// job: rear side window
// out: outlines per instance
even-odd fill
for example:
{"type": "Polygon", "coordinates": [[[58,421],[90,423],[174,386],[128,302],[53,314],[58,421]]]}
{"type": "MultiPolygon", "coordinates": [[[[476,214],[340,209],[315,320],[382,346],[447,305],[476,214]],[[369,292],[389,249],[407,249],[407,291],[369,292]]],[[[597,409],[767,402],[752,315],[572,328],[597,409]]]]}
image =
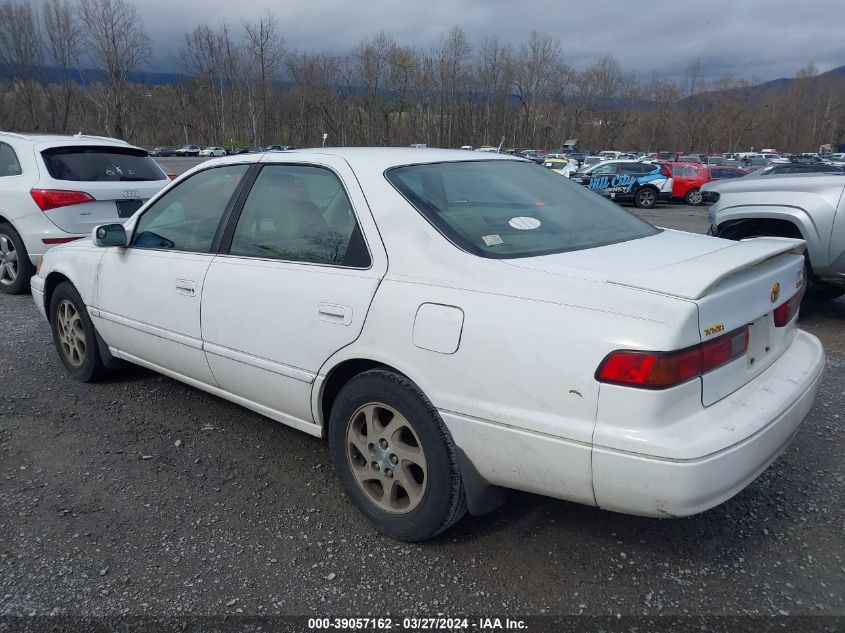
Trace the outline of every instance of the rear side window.
{"type": "Polygon", "coordinates": [[[252,188],[241,212],[229,251],[232,255],[364,268],[370,265],[369,255],[350,202],[340,181],[331,171],[318,167],[291,165],[266,165],[262,169],[252,188]]]}
{"type": "Polygon", "coordinates": [[[458,247],[482,257],[493,258],[527,257],[590,248],[645,237],[657,233],[658,229],[587,189],[549,171],[520,161],[497,160],[416,165],[394,168],[386,173],[387,179],[425,218],[458,247]]]}
{"type": "Polygon", "coordinates": [[[8,144],[0,142],[0,177],[9,176],[16,176],[22,173],[21,167],[13,148],[8,144]]]}
{"type": "Polygon", "coordinates": [[[165,180],[166,176],[146,151],[140,149],[105,146],[71,146],[46,149],[41,154],[50,176],[56,180],[91,182],[120,182],[165,180]]]}

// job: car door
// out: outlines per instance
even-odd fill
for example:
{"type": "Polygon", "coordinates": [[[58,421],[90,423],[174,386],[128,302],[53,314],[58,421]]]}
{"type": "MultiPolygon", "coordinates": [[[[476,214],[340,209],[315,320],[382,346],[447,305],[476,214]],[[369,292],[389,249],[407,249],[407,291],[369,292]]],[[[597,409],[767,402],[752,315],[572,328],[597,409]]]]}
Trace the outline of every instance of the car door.
{"type": "Polygon", "coordinates": [[[215,384],[202,348],[200,325],[200,303],[204,279],[222,230],[218,231],[249,169],[248,163],[216,167],[197,172],[159,197],[135,220],[128,248],[108,248],[101,261],[97,284],[96,311],[97,324],[109,346],[116,349],[119,356],[181,378],[210,385],[215,384]]]}
{"type": "Polygon", "coordinates": [[[349,166],[342,159],[327,156],[321,164],[297,164],[295,156],[276,154],[264,157],[264,163],[240,209],[233,213],[220,252],[209,267],[202,298],[202,334],[208,363],[220,386],[259,412],[299,428],[314,429],[310,391],[320,367],[335,352],[358,338],[372,298],[386,269],[386,257],[363,194],[349,166]]]}
{"type": "Polygon", "coordinates": [[[616,172],[618,164],[614,163],[599,165],[585,176],[582,183],[590,189],[603,194],[610,185],[611,180],[616,172]]]}

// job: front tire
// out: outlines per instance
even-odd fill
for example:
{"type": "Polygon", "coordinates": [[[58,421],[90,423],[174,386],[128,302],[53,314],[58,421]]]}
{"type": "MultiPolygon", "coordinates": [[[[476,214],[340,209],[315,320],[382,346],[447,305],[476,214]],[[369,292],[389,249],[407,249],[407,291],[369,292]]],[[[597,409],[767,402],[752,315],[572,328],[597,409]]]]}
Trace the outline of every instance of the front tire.
{"type": "Polygon", "coordinates": [[[703,196],[700,190],[696,188],[689,190],[685,196],[685,204],[692,206],[699,206],[702,202],[703,196]]]}
{"type": "Polygon", "coordinates": [[[634,202],[635,206],[642,209],[650,209],[655,206],[657,199],[657,194],[654,189],[647,187],[641,187],[635,195],[634,202]]]}
{"type": "Polygon", "coordinates": [[[454,444],[439,414],[415,384],[400,374],[384,369],[374,369],[356,376],[341,389],[331,410],[329,432],[330,454],[342,487],[355,507],[384,534],[405,541],[423,541],[445,531],[466,513],[466,501],[454,444]]]}
{"type": "Polygon", "coordinates": [[[57,286],[52,295],[49,308],[49,319],[55,345],[61,360],[72,377],[82,382],[93,382],[101,378],[106,372],[98,347],[95,329],[82,299],[75,287],[69,282],[63,282],[57,286]]]}
{"type": "Polygon", "coordinates": [[[0,223],[0,292],[8,294],[23,294],[29,291],[30,279],[35,271],[24,243],[20,236],[10,223],[0,223]]]}

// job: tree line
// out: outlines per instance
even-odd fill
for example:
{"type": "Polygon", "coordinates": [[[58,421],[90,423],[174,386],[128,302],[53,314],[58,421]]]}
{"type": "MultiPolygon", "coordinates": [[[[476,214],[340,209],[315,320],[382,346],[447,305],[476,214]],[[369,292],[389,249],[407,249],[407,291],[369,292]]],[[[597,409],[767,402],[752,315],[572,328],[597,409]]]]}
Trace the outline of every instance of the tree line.
{"type": "Polygon", "coordinates": [[[845,143],[845,77],[819,76],[813,64],[801,69],[793,81],[763,90],[753,88],[756,82],[728,75],[711,79],[701,60],[692,60],[681,77],[673,80],[655,72],[644,78],[624,69],[613,56],[603,56],[580,70],[567,63],[560,40],[537,30],[518,46],[490,36],[473,45],[459,25],[444,33],[436,45],[426,50],[404,46],[385,32],[363,40],[347,54],[297,51],[284,47],[284,24],[272,12],[234,26],[199,24],[185,34],[171,61],[181,74],[173,85],[148,85],[139,71],[152,57],[152,44],[133,6],[124,0],[41,0],[40,4],[19,0],[0,2],[0,130],[104,134],[145,146],[181,144],[259,146],[277,143],[298,146],[330,145],[407,145],[418,142],[440,147],[498,145],[503,139],[506,147],[556,148],[569,138],[579,138],[582,147],[602,149],[679,150],[711,153],[773,147],[785,151],[816,151],[821,143],[845,143]]]}

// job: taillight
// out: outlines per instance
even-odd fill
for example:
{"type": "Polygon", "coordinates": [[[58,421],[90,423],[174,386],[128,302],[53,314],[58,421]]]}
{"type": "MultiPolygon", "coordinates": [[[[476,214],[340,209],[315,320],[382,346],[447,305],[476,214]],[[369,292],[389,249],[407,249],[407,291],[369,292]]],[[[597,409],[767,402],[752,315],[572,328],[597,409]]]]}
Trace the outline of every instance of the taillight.
{"type": "Polygon", "coordinates": [[[775,327],[784,327],[788,324],[797,316],[806,288],[806,283],[801,288],[791,299],[779,306],[773,312],[775,327]]]}
{"type": "Polygon", "coordinates": [[[668,177],[672,177],[672,172],[670,168],[669,167],[665,165],[661,165],[660,174],[661,175],[668,178],[668,177]]]}
{"type": "Polygon", "coordinates": [[[30,193],[34,201],[42,211],[46,211],[57,208],[81,203],[90,202],[95,200],[91,195],[85,192],[77,191],[58,190],[36,189],[32,189],[30,193]]]}
{"type": "Polygon", "coordinates": [[[601,382],[648,389],[665,389],[679,384],[720,367],[744,355],[747,351],[749,340],[749,330],[747,325],[709,341],[687,348],[671,352],[653,352],[629,350],[620,350],[610,353],[601,363],[595,374],[596,379],[601,382]]]}
{"type": "Polygon", "coordinates": [[[178,174],[166,174],[168,179],[171,180],[175,180],[178,176],[178,174]]]}

